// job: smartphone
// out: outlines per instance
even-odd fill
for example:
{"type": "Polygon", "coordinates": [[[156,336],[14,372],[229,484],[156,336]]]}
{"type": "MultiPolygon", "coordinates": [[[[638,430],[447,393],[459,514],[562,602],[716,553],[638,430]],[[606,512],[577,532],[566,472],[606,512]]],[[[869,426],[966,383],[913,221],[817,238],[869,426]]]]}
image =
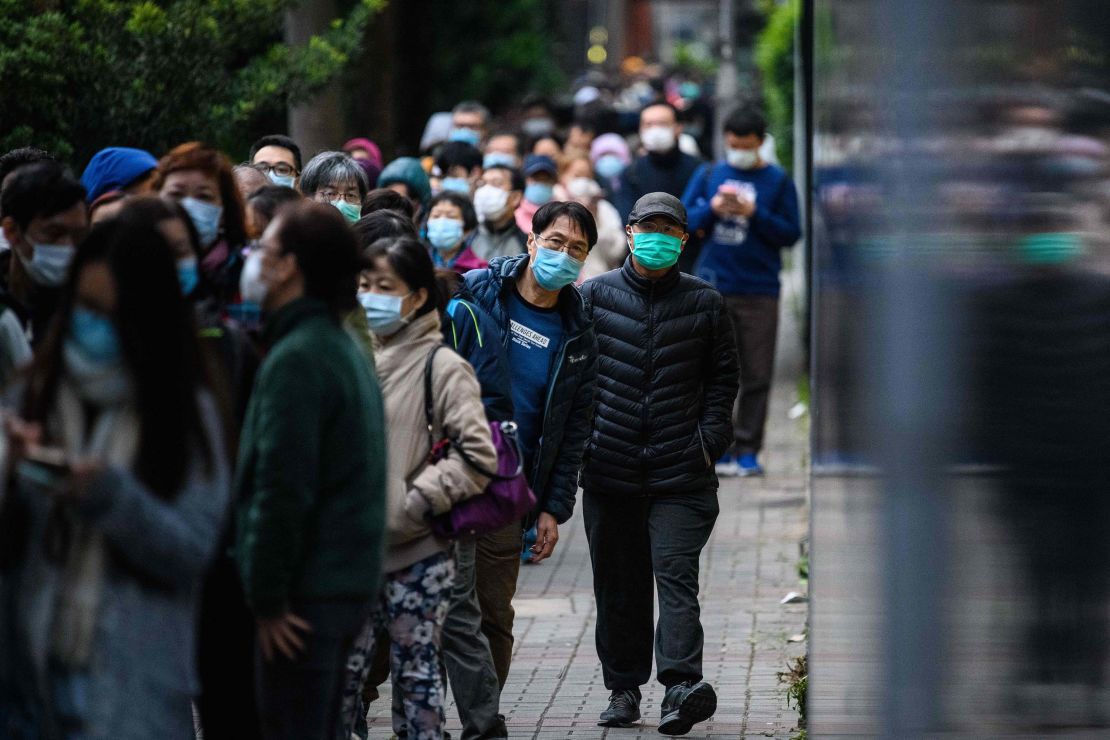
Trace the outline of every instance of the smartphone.
{"type": "Polygon", "coordinates": [[[54,447],[39,446],[26,454],[16,467],[16,473],[21,483],[53,493],[64,492],[69,486],[71,475],[71,469],[64,450],[54,447]]]}

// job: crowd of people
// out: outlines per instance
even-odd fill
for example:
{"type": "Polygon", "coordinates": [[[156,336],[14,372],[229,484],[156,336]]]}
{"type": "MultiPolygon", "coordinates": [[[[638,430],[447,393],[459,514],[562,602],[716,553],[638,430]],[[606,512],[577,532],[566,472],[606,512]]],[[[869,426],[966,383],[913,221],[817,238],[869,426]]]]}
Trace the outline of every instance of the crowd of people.
{"type": "Polygon", "coordinates": [[[653,655],[666,692],[657,729],[678,736],[714,714],[718,696],[702,676],[698,562],[718,514],[718,475],[757,475],[775,347],[781,251],[800,239],[796,187],[770,154],[765,120],[755,107],[740,106],[720,123],[727,152],[720,162],[703,162],[670,101],[643,100],[638,130],[627,136],[583,115],[562,135],[543,101],[528,105],[518,128],[498,128],[483,104],[465,101],[430,122],[422,156],[384,161],[378,144],[363,137],[309,157],[285,134],[262,137],[239,167],[208,143],[186,142],[157,157],[143,150],[114,146],[96,153],[79,179],[47,152],[28,147],[0,155],[0,377],[4,390],[3,480],[0,489],[0,736],[15,738],[193,738],[365,739],[365,710],[389,675],[394,733],[410,740],[442,739],[450,688],[467,739],[508,737],[499,699],[512,667],[513,599],[520,567],[550,559],[581,495],[597,600],[596,643],[611,703],[599,709],[599,725],[624,728],[640,720],[640,688],[650,680],[653,655]]]}

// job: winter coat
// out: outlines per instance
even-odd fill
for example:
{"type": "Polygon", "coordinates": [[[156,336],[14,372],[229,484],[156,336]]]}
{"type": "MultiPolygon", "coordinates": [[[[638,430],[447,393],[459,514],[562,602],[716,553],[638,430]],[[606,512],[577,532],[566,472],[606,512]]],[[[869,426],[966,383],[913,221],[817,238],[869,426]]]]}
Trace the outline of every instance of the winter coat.
{"type": "Polygon", "coordinates": [[[710,285],[675,268],[658,280],[650,280],[637,273],[629,256],[622,268],[585,282],[581,291],[590,304],[599,347],[597,408],[583,470],[583,488],[593,493],[633,496],[679,494],[718,488],[714,464],[732,443],[731,415],[738,388],[738,363],[731,324],[721,294],[710,285]]]}
{"type": "Polygon", "coordinates": [[[378,593],[384,524],[385,446],[381,394],[372,368],[362,352],[322,302],[303,297],[283,307],[268,321],[265,338],[269,351],[257,374],[241,435],[236,483],[238,506],[236,556],[248,603],[257,616],[281,615],[294,599],[368,599],[378,593]]]}
{"type": "MultiPolygon", "coordinates": [[[[376,354],[384,401],[388,446],[387,518],[388,537],[384,563],[386,574],[401,570],[446,548],[448,543],[433,536],[427,517],[449,511],[454,504],[482,492],[488,480],[453,451],[431,466],[426,464],[430,449],[425,407],[425,368],[430,352],[443,343],[438,312],[428,312],[379,345],[376,354]]],[[[479,384],[471,365],[446,347],[436,353],[432,370],[432,400],[434,404],[434,441],[451,438],[464,448],[475,464],[485,470],[496,471],[497,457],[482,404],[479,384]]]]}
{"type": "MultiPolygon", "coordinates": [[[[529,482],[538,499],[538,511],[552,514],[560,524],[568,520],[573,512],[583,451],[589,432],[593,412],[594,394],[598,369],[598,345],[583,297],[575,286],[566,286],[559,295],[558,305],[563,320],[564,336],[552,374],[544,415],[540,446],[528,476],[529,482]]],[[[529,267],[529,256],[525,254],[492,261],[488,269],[472,271],[465,276],[466,295],[492,316],[500,331],[502,344],[507,349],[510,339],[509,316],[506,305],[517,281],[529,267]]]]}
{"type": "Polygon", "coordinates": [[[449,302],[441,322],[441,331],[444,343],[469,362],[474,369],[481,388],[483,406],[489,421],[510,421],[514,418],[507,353],[500,340],[499,328],[485,311],[471,302],[456,298],[449,302]]]}

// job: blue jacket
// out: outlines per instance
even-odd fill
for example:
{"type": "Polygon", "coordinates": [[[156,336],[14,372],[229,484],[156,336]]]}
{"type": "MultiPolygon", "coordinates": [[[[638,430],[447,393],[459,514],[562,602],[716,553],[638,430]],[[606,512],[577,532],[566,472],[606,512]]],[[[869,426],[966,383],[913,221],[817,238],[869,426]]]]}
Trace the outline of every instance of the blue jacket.
{"type": "MultiPolygon", "coordinates": [[[[591,430],[598,369],[598,344],[584,299],[575,286],[568,286],[561,291],[558,303],[564,324],[565,334],[552,375],[545,405],[541,447],[529,476],[529,482],[539,501],[539,511],[551,513],[560,524],[569,519],[573,512],[584,448],[591,430]]],[[[464,278],[467,295],[491,316],[500,331],[501,344],[507,349],[510,340],[509,319],[506,302],[515,288],[515,283],[529,266],[529,256],[525,254],[494,259],[487,269],[470,271],[464,278]]]]}
{"type": "Polygon", "coordinates": [[[725,295],[778,295],[780,290],[781,249],[793,246],[801,236],[800,220],[797,196],[793,181],[783,169],[775,165],[748,171],[736,169],[724,161],[696,172],[681,198],[688,212],[688,228],[690,232],[704,232],[704,240],[695,269],[696,275],[710,283],[725,295]],[[726,182],[755,189],[756,211],[750,218],[720,219],[711,211],[710,202],[720,186],[726,182]]]}
{"type": "Polygon", "coordinates": [[[481,388],[483,404],[488,421],[511,421],[513,417],[513,404],[510,389],[510,375],[507,357],[498,326],[484,310],[470,302],[455,298],[448,303],[441,322],[441,329],[445,344],[453,349],[473,366],[481,388]]]}

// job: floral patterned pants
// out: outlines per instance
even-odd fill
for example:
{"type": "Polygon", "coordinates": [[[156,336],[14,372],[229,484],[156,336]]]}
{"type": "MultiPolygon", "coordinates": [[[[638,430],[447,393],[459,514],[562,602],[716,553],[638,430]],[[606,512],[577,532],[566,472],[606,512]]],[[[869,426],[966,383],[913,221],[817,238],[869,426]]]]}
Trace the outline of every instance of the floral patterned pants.
{"type": "Polygon", "coordinates": [[[441,633],[448,609],[456,564],[450,552],[441,552],[399,571],[387,574],[379,607],[367,622],[356,641],[348,661],[343,693],[341,739],[349,740],[364,713],[361,697],[361,687],[369,669],[375,646],[374,634],[379,629],[385,629],[391,638],[390,659],[392,680],[398,685],[402,696],[409,740],[442,740],[445,720],[445,688],[442,678],[440,647],[441,633]]]}

